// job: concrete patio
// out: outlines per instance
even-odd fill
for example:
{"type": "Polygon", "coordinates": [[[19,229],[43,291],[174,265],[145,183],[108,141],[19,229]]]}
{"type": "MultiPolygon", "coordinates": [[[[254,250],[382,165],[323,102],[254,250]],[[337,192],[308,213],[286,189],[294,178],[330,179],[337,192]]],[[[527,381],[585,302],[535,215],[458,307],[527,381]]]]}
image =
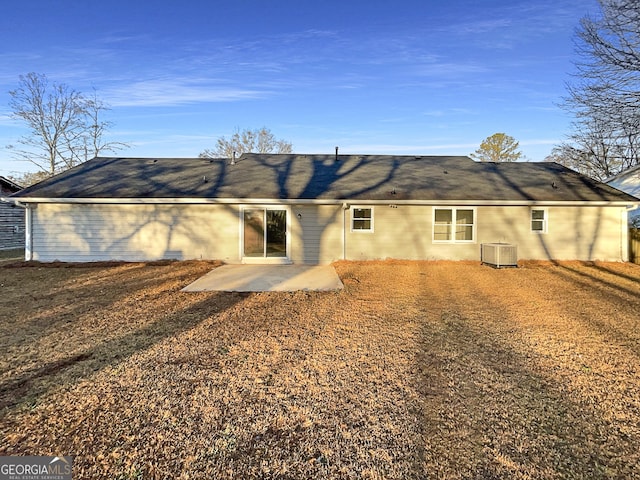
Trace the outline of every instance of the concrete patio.
{"type": "Polygon", "coordinates": [[[343,284],[332,266],[282,265],[224,265],[215,269],[184,288],[185,292],[217,291],[234,292],[294,291],[333,291],[343,289],[343,284]]]}

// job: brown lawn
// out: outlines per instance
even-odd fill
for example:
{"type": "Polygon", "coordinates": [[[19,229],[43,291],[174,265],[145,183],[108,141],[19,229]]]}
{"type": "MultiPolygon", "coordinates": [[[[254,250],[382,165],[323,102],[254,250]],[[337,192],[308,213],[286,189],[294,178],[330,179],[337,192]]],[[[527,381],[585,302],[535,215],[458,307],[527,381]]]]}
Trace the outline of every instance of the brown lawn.
{"type": "Polygon", "coordinates": [[[179,289],[215,266],[209,262],[67,266],[0,266],[0,435],[0,455],[75,455],[74,479],[202,478],[479,479],[640,478],[640,266],[630,264],[530,263],[518,269],[497,270],[472,263],[390,262],[340,263],[334,265],[346,286],[340,293],[184,294],[179,289]]]}

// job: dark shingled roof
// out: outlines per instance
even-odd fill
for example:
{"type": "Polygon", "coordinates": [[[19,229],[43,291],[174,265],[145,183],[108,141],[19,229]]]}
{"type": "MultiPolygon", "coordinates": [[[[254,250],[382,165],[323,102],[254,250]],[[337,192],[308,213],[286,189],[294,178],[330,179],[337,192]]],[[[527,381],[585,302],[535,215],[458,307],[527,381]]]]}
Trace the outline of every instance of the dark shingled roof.
{"type": "Polygon", "coordinates": [[[20,192],[14,197],[84,199],[98,198],[115,199],[119,198],[260,199],[372,200],[397,201],[407,200],[446,201],[556,201],[639,202],[636,198],[554,163],[481,163],[462,156],[413,156],[357,155],[336,155],[268,154],[244,154],[233,164],[227,159],[179,158],[96,158],[20,192]]]}
{"type": "Polygon", "coordinates": [[[8,193],[13,193],[18,191],[22,189],[22,187],[14,182],[2,176],[0,176],[0,193],[4,193],[5,191],[8,193]]]}

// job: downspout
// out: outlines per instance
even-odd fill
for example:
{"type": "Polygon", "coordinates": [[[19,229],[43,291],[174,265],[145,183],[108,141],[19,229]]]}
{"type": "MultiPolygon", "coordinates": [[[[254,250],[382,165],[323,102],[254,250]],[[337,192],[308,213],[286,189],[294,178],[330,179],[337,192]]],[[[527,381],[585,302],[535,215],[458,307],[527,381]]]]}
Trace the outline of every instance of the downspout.
{"type": "Polygon", "coordinates": [[[346,202],[342,204],[343,218],[343,233],[342,244],[343,250],[342,255],[342,259],[344,260],[348,259],[346,257],[346,218],[347,214],[346,213],[349,207],[347,203],[346,202]]]}

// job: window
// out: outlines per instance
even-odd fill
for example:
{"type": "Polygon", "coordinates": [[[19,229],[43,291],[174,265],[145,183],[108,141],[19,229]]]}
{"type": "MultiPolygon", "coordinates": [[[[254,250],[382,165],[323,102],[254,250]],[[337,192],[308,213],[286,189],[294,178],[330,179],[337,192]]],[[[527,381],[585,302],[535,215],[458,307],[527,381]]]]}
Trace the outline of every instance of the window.
{"type": "Polygon", "coordinates": [[[542,209],[531,209],[531,231],[535,233],[547,233],[547,214],[546,210],[542,209]]]}
{"type": "Polygon", "coordinates": [[[434,208],[433,238],[434,242],[474,242],[475,220],[475,209],[463,208],[434,208]]]}
{"type": "Polygon", "coordinates": [[[369,207],[365,208],[359,207],[351,207],[351,216],[352,222],[351,227],[351,231],[369,232],[373,232],[373,208],[369,207]]]}

